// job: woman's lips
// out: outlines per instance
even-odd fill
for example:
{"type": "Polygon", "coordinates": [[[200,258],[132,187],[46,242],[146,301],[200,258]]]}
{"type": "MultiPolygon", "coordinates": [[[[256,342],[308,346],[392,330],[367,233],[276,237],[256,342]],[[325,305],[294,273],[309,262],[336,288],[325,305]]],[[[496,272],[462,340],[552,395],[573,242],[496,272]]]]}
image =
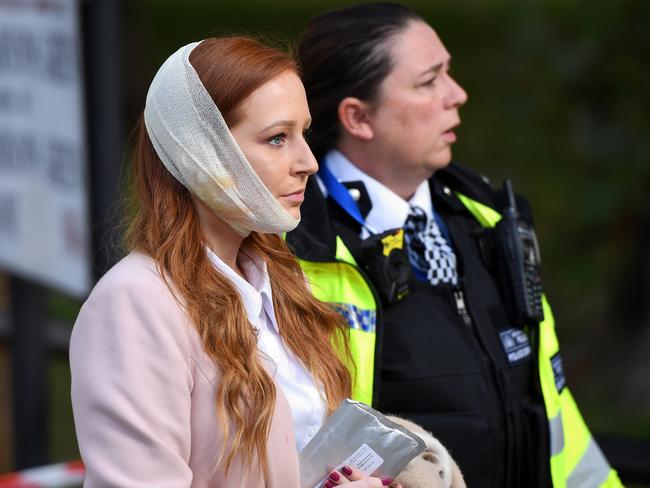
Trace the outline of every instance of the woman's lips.
{"type": "Polygon", "coordinates": [[[445,131],[442,135],[442,137],[444,141],[451,144],[452,143],[456,142],[457,138],[454,129],[449,129],[451,130],[445,131]]]}
{"type": "Polygon", "coordinates": [[[305,193],[304,189],[293,193],[285,195],[280,198],[282,198],[294,203],[302,203],[304,200],[304,193],[305,193]]]}

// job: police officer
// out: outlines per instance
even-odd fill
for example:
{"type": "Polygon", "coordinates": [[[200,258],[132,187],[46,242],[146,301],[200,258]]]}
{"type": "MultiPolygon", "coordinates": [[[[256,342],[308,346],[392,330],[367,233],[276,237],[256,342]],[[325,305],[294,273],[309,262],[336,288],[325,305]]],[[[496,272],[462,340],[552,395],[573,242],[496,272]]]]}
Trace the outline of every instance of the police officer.
{"type": "Polygon", "coordinates": [[[540,292],[532,219],[526,201],[492,188],[486,180],[470,169],[450,162],[460,110],[468,95],[450,74],[450,55],[434,30],[412,10],[398,4],[370,3],[327,12],[313,19],[300,37],[297,49],[313,119],[309,143],[322,168],[308,186],[301,225],[286,238],[296,253],[317,297],[336,306],[349,322],[355,379],[354,396],[380,409],[421,423],[448,447],[462,469],[469,487],[501,488],[568,487],[615,487],[622,486],[589,432],[565,383],[551,310],[540,292]],[[513,304],[524,297],[531,299],[534,306],[521,316],[513,304]],[[512,246],[521,253],[498,252],[512,246]],[[498,224],[508,217],[513,225],[498,224]]]}

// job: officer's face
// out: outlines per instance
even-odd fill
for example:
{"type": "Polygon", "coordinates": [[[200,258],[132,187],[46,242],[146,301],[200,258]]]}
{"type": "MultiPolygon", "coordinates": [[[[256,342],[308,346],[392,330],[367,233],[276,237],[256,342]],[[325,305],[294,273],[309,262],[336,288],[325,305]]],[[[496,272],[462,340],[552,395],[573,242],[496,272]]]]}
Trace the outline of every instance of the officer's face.
{"type": "Polygon", "coordinates": [[[451,146],[456,140],[455,128],[461,123],[457,109],[467,101],[467,94],[449,74],[450,56],[435,32],[424,22],[414,21],[402,32],[393,37],[390,46],[393,63],[392,70],[382,83],[377,101],[374,105],[370,116],[376,142],[383,146],[383,153],[405,169],[419,173],[425,178],[438,169],[445,167],[451,161],[451,146]]]}

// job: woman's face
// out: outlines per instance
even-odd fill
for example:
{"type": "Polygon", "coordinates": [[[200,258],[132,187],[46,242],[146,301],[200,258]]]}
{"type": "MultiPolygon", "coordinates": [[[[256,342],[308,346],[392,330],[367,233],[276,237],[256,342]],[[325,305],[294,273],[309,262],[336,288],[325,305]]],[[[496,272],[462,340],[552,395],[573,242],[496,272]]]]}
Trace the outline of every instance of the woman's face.
{"type": "Polygon", "coordinates": [[[457,140],[453,129],[460,124],[458,108],[466,102],[467,94],[450,75],[450,55],[432,28],[424,22],[413,21],[400,33],[394,36],[389,45],[393,64],[392,69],[381,85],[377,102],[373,106],[370,117],[375,140],[382,146],[382,152],[405,170],[429,174],[449,164],[451,158],[451,145],[457,140]]]}
{"type": "Polygon", "coordinates": [[[238,110],[239,120],[230,130],[242,151],[261,180],[287,211],[295,218],[300,218],[300,206],[304,199],[304,192],[308,176],[316,172],[318,165],[305,140],[304,135],[310,125],[311,120],[304,88],[298,76],[293,71],[285,71],[254,91],[238,110]]]}

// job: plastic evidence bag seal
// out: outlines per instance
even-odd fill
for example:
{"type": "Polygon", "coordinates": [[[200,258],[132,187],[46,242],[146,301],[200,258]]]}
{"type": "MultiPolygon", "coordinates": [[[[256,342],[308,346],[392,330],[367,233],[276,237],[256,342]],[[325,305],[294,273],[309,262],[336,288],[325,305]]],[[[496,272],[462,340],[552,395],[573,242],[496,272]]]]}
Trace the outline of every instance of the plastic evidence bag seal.
{"type": "Polygon", "coordinates": [[[411,460],[423,451],[427,447],[421,438],[404,427],[386,418],[383,414],[361,402],[346,399],[328,419],[299,454],[301,488],[320,488],[332,470],[347,466],[358,470],[368,477],[370,475],[395,478],[411,460]]]}

